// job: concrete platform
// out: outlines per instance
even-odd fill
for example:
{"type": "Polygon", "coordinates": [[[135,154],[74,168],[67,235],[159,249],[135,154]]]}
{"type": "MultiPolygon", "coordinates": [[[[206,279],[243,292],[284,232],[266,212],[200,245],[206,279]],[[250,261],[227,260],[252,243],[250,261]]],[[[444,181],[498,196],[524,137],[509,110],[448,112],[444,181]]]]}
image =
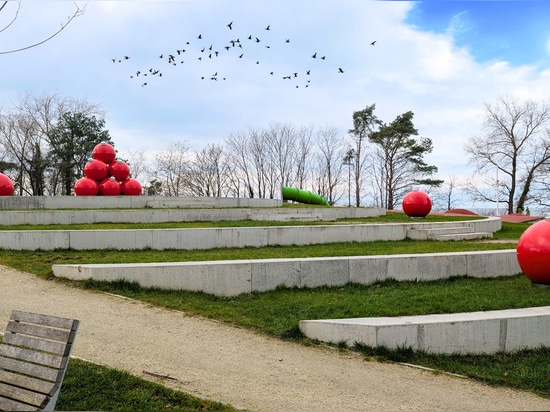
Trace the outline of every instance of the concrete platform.
{"type": "Polygon", "coordinates": [[[342,286],[351,282],[365,284],[369,284],[391,278],[399,281],[410,280],[433,280],[464,275],[481,278],[516,275],[521,272],[516,256],[516,250],[508,250],[405,255],[385,255],[317,258],[243,260],[129,264],[92,264],[52,265],[54,276],[76,280],[91,279],[105,281],[125,280],[138,282],[141,286],[177,290],[201,291],[219,296],[231,296],[245,293],[270,291],[281,285],[292,287],[342,286]]]}
{"type": "Polygon", "coordinates": [[[350,346],[358,342],[372,347],[381,346],[391,349],[406,347],[427,352],[443,354],[490,354],[500,351],[513,351],[550,345],[550,306],[519,309],[451,314],[440,314],[417,316],[343,319],[325,320],[304,320],[300,322],[300,329],[307,337],[325,342],[337,343],[344,342],[350,346]]]}
{"type": "MultiPolygon", "coordinates": [[[[218,248],[235,248],[292,245],[306,245],[347,242],[395,241],[407,239],[409,231],[416,228],[444,227],[448,223],[456,226],[458,222],[438,222],[432,223],[353,224],[345,225],[341,224],[327,225],[214,228],[116,230],[10,230],[0,231],[0,248],[15,250],[45,250],[64,249],[87,250],[115,249],[122,250],[136,250],[148,248],[156,250],[199,250],[218,248]]],[[[463,222],[479,229],[475,232],[494,232],[501,228],[501,220],[497,218],[487,218],[479,220],[463,222]]]]}
{"type": "Polygon", "coordinates": [[[377,208],[361,208],[333,207],[329,208],[253,207],[214,208],[210,207],[198,208],[166,208],[96,209],[50,210],[6,210],[0,211],[0,226],[28,225],[82,224],[105,223],[153,223],[176,222],[189,222],[244,221],[248,220],[261,221],[334,221],[338,219],[365,218],[385,215],[385,209],[377,208]]]}
{"type": "Polygon", "coordinates": [[[0,196],[0,210],[22,210],[45,209],[81,209],[152,208],[213,208],[248,207],[279,207],[283,204],[281,199],[232,198],[226,197],[178,197],[156,196],[0,196]]]}

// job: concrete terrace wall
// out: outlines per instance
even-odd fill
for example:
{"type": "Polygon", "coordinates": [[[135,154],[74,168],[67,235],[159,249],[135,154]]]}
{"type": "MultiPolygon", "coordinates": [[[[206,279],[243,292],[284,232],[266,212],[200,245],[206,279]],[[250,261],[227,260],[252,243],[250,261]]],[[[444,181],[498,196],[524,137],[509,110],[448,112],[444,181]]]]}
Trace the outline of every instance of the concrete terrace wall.
{"type": "Polygon", "coordinates": [[[180,222],[219,221],[223,220],[234,221],[256,220],[273,221],[331,221],[348,218],[364,218],[385,215],[385,210],[378,208],[312,208],[272,207],[266,208],[250,207],[248,208],[157,208],[153,209],[133,208],[122,210],[100,209],[50,210],[8,210],[0,211],[0,226],[25,225],[83,224],[102,223],[147,223],[180,222]]]}
{"type": "Polygon", "coordinates": [[[269,199],[198,197],[175,197],[153,196],[2,196],[0,200],[0,210],[60,209],[100,209],[107,208],[111,209],[120,208],[219,208],[244,207],[279,207],[283,204],[281,199],[269,199]]]}
{"type": "MultiPolygon", "coordinates": [[[[394,241],[407,239],[408,229],[421,227],[441,227],[445,223],[430,223],[331,225],[287,226],[244,227],[232,228],[149,229],[127,230],[14,230],[0,231],[0,248],[15,250],[49,250],[58,249],[95,250],[104,249],[135,250],[149,248],[156,250],[174,249],[179,250],[200,250],[218,248],[235,248],[292,245],[304,245],[348,242],[394,241]]],[[[485,227],[491,227],[493,232],[501,228],[501,220],[497,218],[490,218],[479,221],[467,221],[468,225],[478,222],[485,227]]],[[[449,222],[455,227],[458,222],[449,222]]]]}
{"type": "Polygon", "coordinates": [[[481,278],[516,275],[522,271],[517,262],[515,249],[495,251],[392,255],[313,258],[183,262],[136,264],[95,264],[73,265],[52,265],[54,276],[77,280],[92,279],[106,281],[124,280],[137,282],[144,287],[156,287],[166,289],[201,291],[220,296],[230,296],[245,293],[269,291],[281,285],[296,287],[341,286],[351,282],[367,284],[391,278],[399,281],[410,280],[432,280],[464,275],[481,278]]]}

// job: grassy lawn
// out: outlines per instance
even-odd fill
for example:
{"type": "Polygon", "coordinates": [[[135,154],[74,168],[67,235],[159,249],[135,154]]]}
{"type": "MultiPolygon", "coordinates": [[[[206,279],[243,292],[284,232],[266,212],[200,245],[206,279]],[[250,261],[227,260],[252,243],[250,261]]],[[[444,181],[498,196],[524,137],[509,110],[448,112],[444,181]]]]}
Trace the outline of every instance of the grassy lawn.
{"type": "MultiPolygon", "coordinates": [[[[283,339],[298,340],[305,344],[315,344],[301,335],[297,323],[303,319],[412,315],[434,313],[447,313],[550,305],[550,289],[532,287],[529,281],[523,275],[492,279],[475,279],[463,277],[427,282],[398,282],[390,280],[371,285],[350,285],[332,288],[296,289],[281,288],[275,291],[224,298],[194,292],[145,289],[134,283],[68,282],[76,287],[107,291],[162,306],[216,319],[256,330],[283,339]]],[[[478,250],[513,249],[514,243],[408,241],[392,242],[342,243],[326,245],[207,250],[203,251],[113,251],[77,251],[67,250],[27,252],[0,250],[0,263],[47,278],[51,277],[51,265],[58,263],[112,263],[190,261],[231,259],[255,259],[285,257],[342,256],[465,251],[478,250]]],[[[357,345],[353,349],[364,354],[366,358],[413,363],[464,375],[495,385],[502,385],[532,391],[550,398],[550,348],[513,353],[479,356],[429,355],[404,348],[394,351],[357,345]]],[[[64,409],[100,409],[123,410],[125,403],[119,399],[135,389],[122,389],[113,395],[113,403],[108,405],[96,404],[77,406],[73,403],[61,404],[64,409]]],[[[81,388],[68,384],[66,398],[79,399],[78,391],[93,388],[101,378],[85,371],[76,379],[81,388]],[[93,377],[91,382],[85,382],[88,374],[93,377]]],[[[517,239],[529,225],[503,223],[503,228],[494,238],[517,239]]],[[[75,361],[73,369],[96,368],[75,361]]],[[[136,405],[136,409],[149,409],[148,405],[136,405]]],[[[215,405],[203,410],[214,410],[222,406],[215,405]]],[[[163,398],[166,406],[176,404],[163,398]]],[[[101,369],[100,375],[110,373],[101,369]]]]}

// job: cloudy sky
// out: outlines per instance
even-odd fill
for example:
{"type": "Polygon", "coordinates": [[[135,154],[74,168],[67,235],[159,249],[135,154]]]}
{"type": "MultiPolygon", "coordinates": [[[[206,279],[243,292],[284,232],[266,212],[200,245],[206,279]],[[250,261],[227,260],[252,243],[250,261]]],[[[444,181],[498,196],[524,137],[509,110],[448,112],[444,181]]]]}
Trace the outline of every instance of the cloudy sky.
{"type": "MultiPolygon", "coordinates": [[[[3,74],[0,89],[1,108],[7,108],[25,94],[56,94],[100,104],[107,114],[106,125],[119,151],[147,149],[150,153],[165,149],[171,141],[186,141],[197,151],[208,143],[223,141],[230,133],[276,122],[319,127],[335,126],[344,134],[351,126],[352,113],[374,103],[377,116],[386,123],[408,110],[415,112],[414,122],[421,135],[433,139],[434,151],[426,160],[439,167],[439,178],[467,175],[472,172],[462,148],[468,139],[480,133],[484,102],[494,102],[499,95],[513,95],[523,99],[543,99],[550,96],[550,1],[444,1],[286,0],[210,0],[146,1],[76,1],[87,10],[51,41],[26,51],[0,54],[3,74]]],[[[23,1],[16,20],[0,34],[0,53],[20,48],[50,36],[75,11],[75,3],[67,1],[23,1]]],[[[0,28],[12,21],[18,2],[11,2],[0,12],[0,28]]]]}

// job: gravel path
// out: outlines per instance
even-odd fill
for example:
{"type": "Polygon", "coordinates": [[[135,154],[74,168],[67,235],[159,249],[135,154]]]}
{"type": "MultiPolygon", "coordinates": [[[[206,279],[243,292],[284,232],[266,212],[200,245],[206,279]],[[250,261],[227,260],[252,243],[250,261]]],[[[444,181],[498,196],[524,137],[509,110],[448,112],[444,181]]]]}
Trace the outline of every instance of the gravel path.
{"type": "Polygon", "coordinates": [[[155,379],[152,374],[170,376],[163,383],[196,395],[223,402],[238,408],[260,411],[458,410],[550,410],[550,401],[525,392],[491,387],[472,381],[399,365],[364,361],[358,356],[340,353],[332,349],[306,346],[281,341],[242,329],[111,295],[75,289],[54,281],[45,281],[33,275],[0,266],[0,330],[4,329],[12,308],[80,319],[81,323],[73,354],[88,360],[127,371],[147,379],[155,379]]]}

